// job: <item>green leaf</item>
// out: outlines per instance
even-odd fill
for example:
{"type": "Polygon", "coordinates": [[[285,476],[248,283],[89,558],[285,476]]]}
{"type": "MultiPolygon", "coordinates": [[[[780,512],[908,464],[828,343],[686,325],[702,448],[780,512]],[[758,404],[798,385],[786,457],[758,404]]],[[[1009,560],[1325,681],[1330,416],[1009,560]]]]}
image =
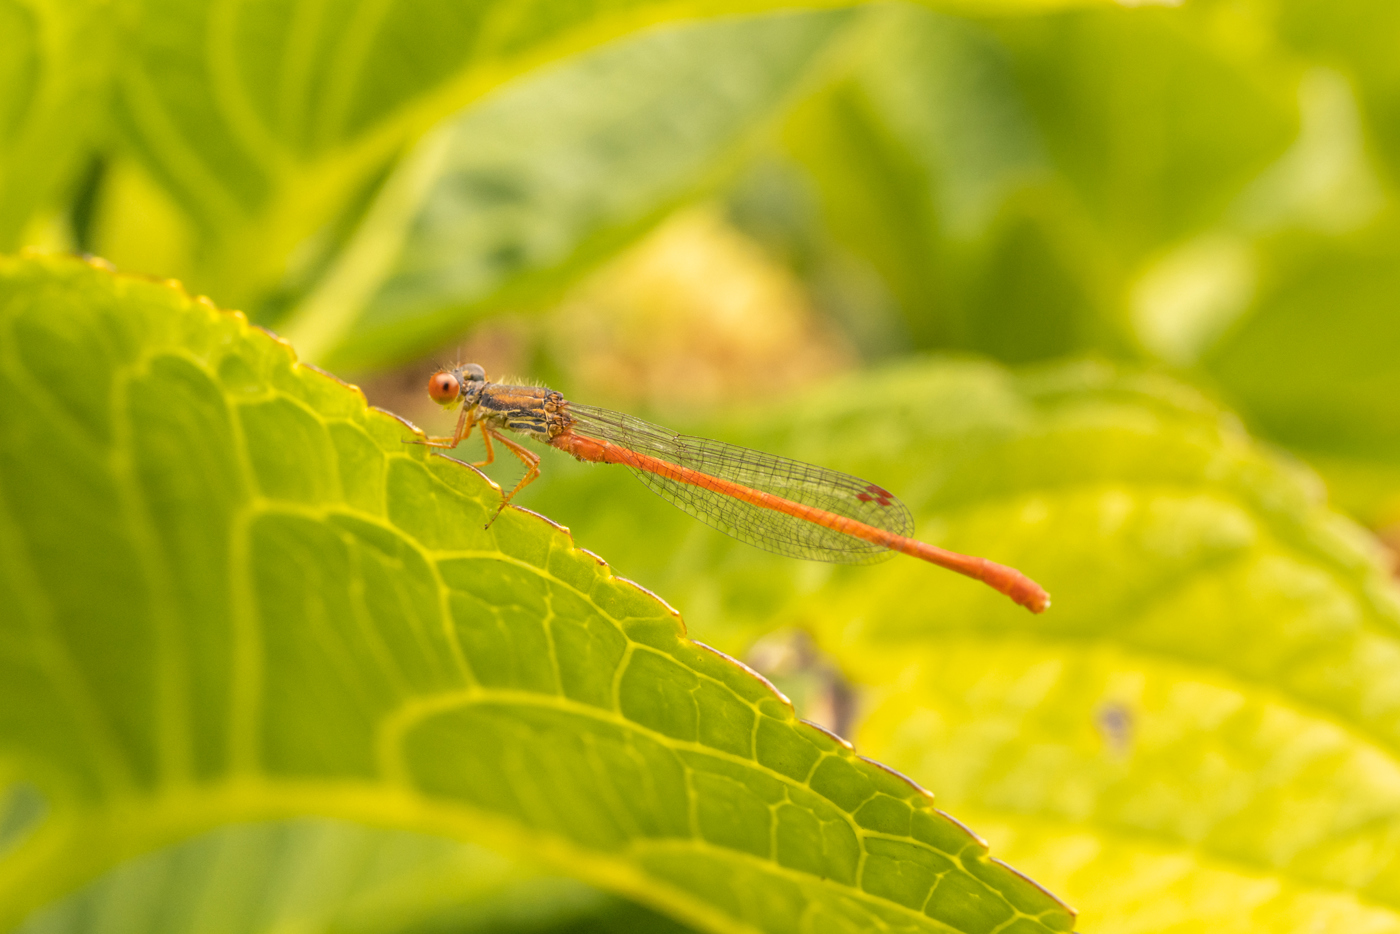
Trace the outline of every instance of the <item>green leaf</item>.
{"type": "Polygon", "coordinates": [[[281,328],[306,357],[361,369],[421,354],[459,333],[481,314],[507,303],[538,300],[541,293],[638,236],[683,200],[714,180],[808,81],[853,15],[837,12],[723,20],[648,32],[538,72],[467,108],[424,139],[396,170],[331,273],[281,328]]]}
{"type": "Polygon", "coordinates": [[[405,934],[410,931],[452,930],[456,934],[519,934],[580,929],[683,934],[689,929],[634,904],[602,894],[571,880],[540,876],[480,848],[446,839],[322,820],[227,826],[124,864],[88,886],[31,917],[15,934],[82,934],[120,930],[194,934],[216,929],[227,934],[270,934],[291,929],[308,934],[405,934]]]}
{"type": "MultiPolygon", "coordinates": [[[[504,81],[531,68],[676,14],[665,3],[604,3],[571,6],[514,2],[366,7],[346,2],[302,8],[273,3],[226,7],[210,2],[141,0],[128,12],[128,42],[118,80],[117,115],[131,146],[189,213],[209,241],[195,285],[235,304],[256,300],[286,277],[306,274],[296,267],[319,260],[313,236],[327,234],[404,149],[438,122],[504,81]]],[[[723,10],[722,2],[694,12],[723,10]]]]}
{"type": "MultiPolygon", "coordinates": [[[[785,133],[786,150],[815,180],[823,217],[834,239],[879,271],[903,313],[907,340],[918,346],[980,346],[987,333],[1016,335],[1003,319],[1019,305],[1003,294],[971,309],[978,278],[1006,283],[1006,269],[988,272],[980,240],[1002,212],[1007,199],[1047,173],[1043,151],[1015,83],[1007,54],[984,26],[910,7],[888,9],[875,25],[856,73],[798,110],[785,133]]],[[[1037,267],[1037,357],[1066,349],[1048,335],[1074,338],[1075,321],[1061,319],[1068,303],[1056,301],[1056,286],[1067,278],[1049,267],[1063,266],[1051,255],[1037,267]]]]}
{"type": "Polygon", "coordinates": [[[1113,238],[1116,255],[1129,257],[1215,224],[1232,208],[1242,189],[1280,156],[1298,128],[1293,84],[1282,78],[1269,58],[1250,57],[1238,42],[1216,39],[1210,19],[1181,10],[1085,10],[1034,20],[1007,20],[998,31],[1013,54],[1019,85],[1057,170],[1065,175],[1090,218],[1113,238]]]}
{"type": "Polygon", "coordinates": [[[1354,236],[1326,238],[1315,234],[1276,238],[1262,254],[1260,297],[1248,315],[1208,351],[1201,364],[1259,431],[1299,452],[1325,471],[1337,497],[1360,517],[1377,525],[1400,522],[1400,335],[1400,316],[1395,315],[1394,298],[1400,285],[1400,240],[1394,220],[1354,236]]]}
{"type": "Polygon", "coordinates": [[[980,23],[913,8],[895,8],[857,73],[797,115],[787,135],[787,150],[816,180],[826,224],[836,241],[879,271],[903,311],[914,346],[969,349],[1015,363],[1044,359],[1092,348],[1120,355],[1138,353],[1126,319],[1134,277],[1157,250],[1231,220],[1249,185],[1285,151],[1295,127],[1293,84],[1268,57],[1251,58],[1217,37],[1212,22],[1187,10],[1082,10],[980,23]]]}
{"type": "MultiPolygon", "coordinates": [[[[314,278],[376,185],[400,154],[440,122],[515,76],[653,24],[737,13],[756,13],[790,4],[720,0],[681,4],[659,0],[607,0],[578,4],[509,0],[366,5],[345,1],[302,7],[273,3],[228,6],[207,0],[139,0],[123,11],[125,46],[119,71],[116,115],[129,145],[190,214],[208,240],[193,285],[233,305],[264,300],[270,291],[314,278]]],[[[953,6],[1001,12],[1064,7],[1066,0],[970,0],[953,6]]],[[[814,7],[847,6],[853,3],[821,0],[814,7]]]]}
{"type": "Polygon", "coordinates": [[[1315,478],[1245,437],[1235,419],[1178,382],[1092,363],[1013,373],[987,364],[944,361],[903,367],[842,382],[750,424],[713,430],[716,436],[853,472],[901,495],[918,518],[921,539],[1019,567],[1048,588],[1055,602],[1044,616],[1031,616],[980,585],[902,557],[872,568],[825,568],[749,553],[710,530],[670,524],[640,485],[598,471],[557,478],[530,504],[574,525],[584,545],[608,551],[619,570],[677,597],[696,633],[738,652],[757,634],[785,624],[806,629],[865,692],[859,742],[921,781],[1015,860],[1082,908],[1084,929],[1105,932],[1225,930],[1297,934],[1317,930],[1400,931],[1400,598],[1373,540],[1323,504],[1315,478]],[[628,518],[608,525],[602,510],[628,518]]]}
{"type": "Polygon", "coordinates": [[[1357,82],[1374,144],[1390,168],[1389,176],[1394,181],[1400,168],[1400,65],[1393,53],[1393,39],[1400,27],[1400,13],[1393,5],[1372,3],[1362,0],[1281,0],[1277,5],[1277,28],[1280,39],[1304,56],[1341,70],[1357,82]]]}
{"type": "Polygon", "coordinates": [[[797,718],[773,688],[727,657],[686,639],[675,611],[576,547],[565,531],[532,513],[508,509],[486,530],[500,491],[464,465],[403,443],[410,428],[319,371],[295,364],[287,345],[167,285],[121,278],[71,260],[24,258],[0,264],[0,271],[0,595],[0,687],[0,777],[41,793],[0,856],[0,925],[6,925],[122,859],[227,823],[310,814],[467,838],[548,865],[712,931],[788,931],[795,920],[825,930],[1069,931],[1073,915],[1044,891],[989,857],[981,840],[931,806],[928,793],[797,718]]]}
{"type": "Polygon", "coordinates": [[[112,30],[107,5],[90,0],[70,2],[28,2],[0,0],[0,249],[11,249],[18,243],[24,226],[36,210],[52,206],[62,186],[69,182],[104,118],[112,30]]]}

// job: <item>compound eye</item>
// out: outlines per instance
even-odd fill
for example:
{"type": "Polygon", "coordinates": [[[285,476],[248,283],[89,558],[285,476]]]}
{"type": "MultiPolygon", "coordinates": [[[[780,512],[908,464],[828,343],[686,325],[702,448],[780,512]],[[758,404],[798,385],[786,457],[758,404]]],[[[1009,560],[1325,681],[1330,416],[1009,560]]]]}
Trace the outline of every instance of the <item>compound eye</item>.
{"type": "Polygon", "coordinates": [[[432,376],[429,381],[428,388],[429,395],[435,402],[443,404],[454,401],[460,395],[460,385],[458,380],[452,373],[441,371],[432,376]]]}

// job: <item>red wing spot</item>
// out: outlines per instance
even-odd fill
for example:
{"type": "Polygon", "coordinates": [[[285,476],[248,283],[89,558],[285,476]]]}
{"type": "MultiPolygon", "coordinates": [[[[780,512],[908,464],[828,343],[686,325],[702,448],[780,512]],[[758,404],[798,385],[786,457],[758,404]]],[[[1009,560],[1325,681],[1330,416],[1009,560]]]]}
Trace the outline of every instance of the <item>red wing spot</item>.
{"type": "Polygon", "coordinates": [[[877,486],[870,484],[865,489],[874,495],[874,498],[861,493],[857,498],[864,502],[869,502],[873,499],[878,502],[881,506],[888,507],[892,505],[892,501],[893,494],[877,486]]]}
{"type": "Polygon", "coordinates": [[[874,497],[866,493],[862,493],[857,495],[857,499],[862,502],[870,502],[874,500],[874,497]]]}

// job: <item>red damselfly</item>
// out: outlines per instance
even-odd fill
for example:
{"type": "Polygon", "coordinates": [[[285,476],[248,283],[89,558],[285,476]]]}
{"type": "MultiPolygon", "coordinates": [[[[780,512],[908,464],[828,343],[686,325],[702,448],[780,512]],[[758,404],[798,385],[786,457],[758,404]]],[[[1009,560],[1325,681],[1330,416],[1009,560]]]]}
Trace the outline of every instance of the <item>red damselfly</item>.
{"type": "Polygon", "coordinates": [[[437,448],[454,448],[479,427],[487,449],[483,466],[494,461],[493,440],[502,443],[527,466],[525,475],[511,492],[504,495],[501,507],[539,475],[539,456],[500,432],[517,432],[586,461],[627,465],[653,491],[692,516],[740,540],[772,552],[805,559],[846,563],[868,563],[898,551],[984,582],[1037,614],[1049,607],[1049,594],[1020,571],[988,560],[956,553],[913,539],[913,519],[908,509],[887,490],[851,475],[717,441],[680,435],[629,415],[570,402],[558,392],[542,387],[491,383],[480,365],[466,364],[438,371],[429,379],[430,398],[446,407],[462,407],[454,434],[421,442],[437,448]]]}

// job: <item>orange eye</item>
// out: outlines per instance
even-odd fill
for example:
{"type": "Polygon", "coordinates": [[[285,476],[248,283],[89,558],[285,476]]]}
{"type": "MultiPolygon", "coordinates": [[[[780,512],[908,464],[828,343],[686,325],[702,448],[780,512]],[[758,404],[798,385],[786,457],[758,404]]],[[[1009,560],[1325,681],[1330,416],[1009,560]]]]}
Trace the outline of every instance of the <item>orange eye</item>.
{"type": "Polygon", "coordinates": [[[428,390],[430,396],[436,403],[445,404],[454,401],[460,393],[460,387],[458,379],[452,373],[441,371],[432,376],[429,381],[428,390]]]}

